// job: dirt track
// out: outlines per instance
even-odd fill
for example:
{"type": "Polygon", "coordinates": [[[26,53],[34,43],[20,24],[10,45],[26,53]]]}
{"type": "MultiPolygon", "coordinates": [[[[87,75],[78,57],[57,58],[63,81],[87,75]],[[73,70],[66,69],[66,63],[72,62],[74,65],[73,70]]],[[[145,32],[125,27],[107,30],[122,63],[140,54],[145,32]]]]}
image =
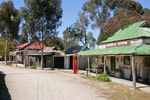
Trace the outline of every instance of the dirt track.
{"type": "MultiPolygon", "coordinates": [[[[15,100],[104,100],[106,99],[105,96],[101,90],[90,80],[85,79],[80,77],[80,75],[76,75],[68,73],[66,73],[56,70],[41,70],[35,69],[37,70],[31,69],[18,68],[14,67],[6,66],[4,64],[0,64],[0,71],[6,74],[5,78],[6,84],[7,87],[10,95],[10,99],[15,100]]],[[[106,87],[104,86],[104,88],[108,88],[106,87]]]]}

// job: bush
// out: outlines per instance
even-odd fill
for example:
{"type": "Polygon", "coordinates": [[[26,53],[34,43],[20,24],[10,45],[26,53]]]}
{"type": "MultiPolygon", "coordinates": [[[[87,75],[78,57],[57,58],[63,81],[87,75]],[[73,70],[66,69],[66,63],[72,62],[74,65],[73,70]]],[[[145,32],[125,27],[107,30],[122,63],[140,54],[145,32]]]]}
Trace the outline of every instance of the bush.
{"type": "Polygon", "coordinates": [[[35,65],[33,65],[32,64],[31,69],[37,69],[35,65]]]}
{"type": "Polygon", "coordinates": [[[109,76],[105,73],[101,73],[103,74],[99,74],[97,78],[97,80],[99,80],[105,82],[110,82],[111,81],[109,76]]]}

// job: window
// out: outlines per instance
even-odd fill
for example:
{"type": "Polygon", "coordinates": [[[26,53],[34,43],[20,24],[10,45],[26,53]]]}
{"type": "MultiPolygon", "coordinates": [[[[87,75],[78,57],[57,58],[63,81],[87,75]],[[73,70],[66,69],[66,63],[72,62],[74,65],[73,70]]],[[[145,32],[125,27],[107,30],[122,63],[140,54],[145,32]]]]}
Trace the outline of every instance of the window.
{"type": "Polygon", "coordinates": [[[126,65],[130,65],[130,56],[124,56],[124,64],[126,65]]]}

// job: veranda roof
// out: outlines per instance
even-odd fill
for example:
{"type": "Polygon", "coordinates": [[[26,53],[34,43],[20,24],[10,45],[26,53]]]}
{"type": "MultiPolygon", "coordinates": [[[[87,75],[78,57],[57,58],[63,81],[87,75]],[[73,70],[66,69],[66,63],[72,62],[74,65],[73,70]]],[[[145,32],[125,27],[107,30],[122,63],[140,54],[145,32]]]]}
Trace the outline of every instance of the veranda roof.
{"type": "MultiPolygon", "coordinates": [[[[43,50],[43,55],[55,55],[53,54],[57,55],[62,56],[64,55],[64,52],[59,50],[56,50],[55,47],[47,47],[43,49],[43,50]]],[[[28,54],[31,56],[40,56],[42,51],[42,50],[41,50],[37,52],[32,54],[28,54]]]]}
{"type": "Polygon", "coordinates": [[[77,55],[84,56],[99,55],[150,55],[150,45],[143,44],[141,45],[140,45],[136,46],[138,45],[134,46],[126,46],[114,47],[102,49],[89,50],[77,53],[79,54],[77,55]]]}

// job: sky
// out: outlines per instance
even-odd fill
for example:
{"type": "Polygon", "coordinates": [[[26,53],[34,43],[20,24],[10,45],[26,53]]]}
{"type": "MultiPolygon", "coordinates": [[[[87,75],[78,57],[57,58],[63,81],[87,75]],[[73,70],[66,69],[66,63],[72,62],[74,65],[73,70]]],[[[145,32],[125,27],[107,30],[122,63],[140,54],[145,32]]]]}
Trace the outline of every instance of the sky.
{"type": "MultiPolygon", "coordinates": [[[[74,23],[78,17],[78,12],[81,11],[82,7],[83,4],[87,1],[89,0],[62,0],[62,2],[63,16],[61,20],[62,22],[62,26],[60,26],[58,30],[59,32],[58,36],[61,37],[63,37],[63,32],[66,28],[67,27],[68,27],[74,23]]],[[[20,9],[20,7],[24,6],[24,0],[12,0],[14,4],[15,8],[20,9]]],[[[140,3],[145,8],[150,8],[150,0],[134,0],[140,3]]],[[[96,37],[96,40],[99,34],[99,30],[97,29],[93,30],[90,28],[88,28],[87,32],[91,31],[94,35],[95,39],[96,37]]],[[[0,3],[4,1],[8,1],[6,0],[0,0],[0,3]]]]}

